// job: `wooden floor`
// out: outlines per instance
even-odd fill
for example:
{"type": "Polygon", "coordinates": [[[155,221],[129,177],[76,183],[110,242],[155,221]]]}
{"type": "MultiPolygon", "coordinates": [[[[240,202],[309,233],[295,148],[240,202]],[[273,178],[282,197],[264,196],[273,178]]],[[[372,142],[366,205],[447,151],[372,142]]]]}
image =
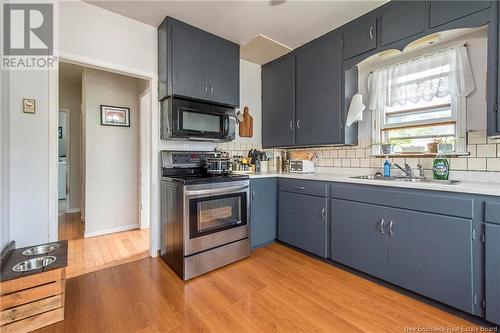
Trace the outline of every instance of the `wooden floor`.
{"type": "Polygon", "coordinates": [[[145,258],[149,256],[149,229],[133,230],[88,238],[84,238],[84,225],[81,219],[80,213],[64,213],[59,215],[59,221],[58,228],[59,240],[68,240],[68,261],[67,276],[72,277],[111,267],[133,261],[145,258]]]}
{"type": "Polygon", "coordinates": [[[58,240],[67,240],[80,239],[84,238],[84,224],[81,220],[81,213],[60,213],[58,217],[58,240]]]}
{"type": "Polygon", "coordinates": [[[68,240],[68,261],[67,276],[72,277],[107,268],[133,261],[149,257],[149,229],[134,230],[81,239],[68,240]]]}
{"type": "Polygon", "coordinates": [[[405,327],[445,327],[474,326],[474,324],[443,311],[278,244],[273,244],[257,250],[249,258],[184,283],[159,258],[149,258],[67,280],[66,292],[66,309],[64,321],[45,328],[39,332],[340,332],[405,332],[405,327]]]}

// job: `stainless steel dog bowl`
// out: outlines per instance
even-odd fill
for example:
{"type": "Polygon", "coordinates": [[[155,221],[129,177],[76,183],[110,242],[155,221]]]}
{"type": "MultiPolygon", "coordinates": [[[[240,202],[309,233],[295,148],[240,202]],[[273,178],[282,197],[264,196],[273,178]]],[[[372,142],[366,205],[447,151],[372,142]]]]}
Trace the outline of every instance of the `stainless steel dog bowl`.
{"type": "Polygon", "coordinates": [[[47,266],[55,262],[57,257],[53,256],[43,256],[41,257],[34,258],[27,260],[23,261],[15,265],[12,269],[15,272],[26,272],[42,268],[47,266]]]}
{"type": "Polygon", "coordinates": [[[26,256],[38,255],[48,253],[53,251],[59,248],[61,246],[57,243],[51,243],[53,244],[48,244],[36,246],[25,250],[21,253],[26,256]]]}

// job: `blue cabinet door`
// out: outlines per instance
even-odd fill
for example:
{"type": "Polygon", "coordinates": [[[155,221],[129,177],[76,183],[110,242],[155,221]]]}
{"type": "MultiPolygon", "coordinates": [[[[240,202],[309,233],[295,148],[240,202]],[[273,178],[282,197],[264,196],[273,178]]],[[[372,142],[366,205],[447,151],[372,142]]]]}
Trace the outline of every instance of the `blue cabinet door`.
{"type": "Polygon", "coordinates": [[[254,248],[274,241],[276,237],[277,223],[277,184],[275,178],[266,178],[262,179],[251,179],[251,206],[250,227],[251,233],[250,237],[251,241],[251,247],[254,248]]]}
{"type": "Polygon", "coordinates": [[[340,108],[341,66],[341,41],[339,33],[330,33],[305,45],[297,51],[296,60],[296,145],[334,144],[342,143],[341,123],[343,119],[340,108]]]}
{"type": "Polygon", "coordinates": [[[430,27],[432,28],[452,21],[485,9],[491,7],[491,1],[450,1],[434,0],[430,2],[430,27]]]}
{"type": "Polygon", "coordinates": [[[280,191],[279,196],[279,240],[324,258],[328,256],[328,223],[327,198],[306,195],[288,192],[280,191]]]}
{"type": "Polygon", "coordinates": [[[491,322],[500,325],[500,225],[486,224],[486,247],[485,251],[486,259],[486,284],[485,288],[486,296],[486,319],[491,322]]]}
{"type": "Polygon", "coordinates": [[[387,210],[388,222],[386,232],[389,238],[388,247],[388,280],[395,284],[467,312],[473,313],[472,264],[472,220],[391,208],[387,210]]]}
{"type": "Polygon", "coordinates": [[[381,36],[381,45],[385,46],[395,42],[422,32],[426,29],[426,25],[427,3],[423,1],[392,1],[385,6],[383,11],[380,16],[381,36]]]}
{"type": "Polygon", "coordinates": [[[387,208],[379,206],[354,202],[344,200],[332,199],[332,212],[331,235],[332,243],[331,256],[333,260],[379,278],[385,279],[387,274],[387,239],[383,224],[386,222],[384,218],[387,208]]]}
{"type": "Polygon", "coordinates": [[[203,100],[208,98],[208,70],[210,62],[205,52],[209,49],[210,45],[207,37],[207,33],[199,29],[177,20],[169,18],[171,22],[171,51],[167,50],[167,57],[171,55],[172,71],[168,74],[172,77],[168,80],[172,85],[171,93],[175,95],[203,100]]]}
{"type": "Polygon", "coordinates": [[[239,98],[240,90],[240,81],[239,77],[240,51],[239,45],[226,40],[215,35],[207,34],[209,41],[209,67],[207,100],[232,106],[239,106],[240,102],[239,98]]]}
{"type": "Polygon", "coordinates": [[[295,135],[295,55],[287,55],[263,66],[261,75],[262,79],[262,145],[267,148],[272,147],[284,147],[294,145],[295,135]]]}
{"type": "Polygon", "coordinates": [[[348,59],[365,52],[375,49],[377,45],[377,17],[371,14],[367,14],[362,17],[351,22],[344,28],[343,41],[343,51],[344,59],[348,59]]]}

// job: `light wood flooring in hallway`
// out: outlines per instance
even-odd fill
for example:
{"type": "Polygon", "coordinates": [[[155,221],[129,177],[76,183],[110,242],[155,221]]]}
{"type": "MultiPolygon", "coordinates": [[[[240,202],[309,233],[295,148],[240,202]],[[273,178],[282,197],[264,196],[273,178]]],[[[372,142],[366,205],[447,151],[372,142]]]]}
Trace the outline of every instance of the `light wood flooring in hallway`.
{"type": "Polygon", "coordinates": [[[84,238],[84,227],[80,217],[80,213],[71,213],[59,215],[59,240],[68,240],[68,261],[67,276],[72,277],[107,268],[148,257],[149,255],[149,229],[139,229],[109,234],[87,238],[84,238]]]}

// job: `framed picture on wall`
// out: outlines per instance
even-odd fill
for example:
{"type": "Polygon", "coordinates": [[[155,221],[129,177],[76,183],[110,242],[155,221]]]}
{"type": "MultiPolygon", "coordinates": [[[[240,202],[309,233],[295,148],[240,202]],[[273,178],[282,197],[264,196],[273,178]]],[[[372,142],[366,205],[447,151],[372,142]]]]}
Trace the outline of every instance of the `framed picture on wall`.
{"type": "Polygon", "coordinates": [[[101,125],[110,126],[126,127],[130,127],[130,108],[126,107],[121,107],[105,105],[100,105],[101,115],[101,125]]]}

